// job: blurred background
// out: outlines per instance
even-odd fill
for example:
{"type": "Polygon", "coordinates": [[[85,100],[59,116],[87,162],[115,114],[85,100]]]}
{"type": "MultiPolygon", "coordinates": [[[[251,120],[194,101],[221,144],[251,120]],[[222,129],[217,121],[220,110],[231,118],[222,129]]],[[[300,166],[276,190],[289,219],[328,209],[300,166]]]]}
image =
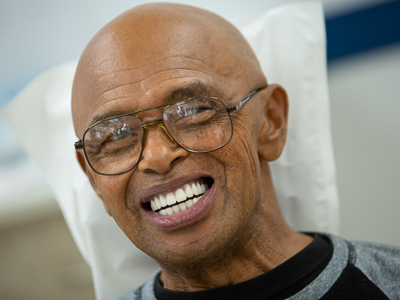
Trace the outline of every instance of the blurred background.
{"type": "MultiPolygon", "coordinates": [[[[328,71],[331,107],[331,117],[339,194],[341,206],[341,235],[346,238],[379,242],[400,246],[400,174],[400,1],[368,0],[323,0],[326,19],[328,71]]],[[[38,168],[27,156],[1,117],[0,120],[0,299],[94,299],[90,270],[78,252],[53,196],[38,168]]],[[[0,109],[5,105],[37,75],[48,68],[78,57],[89,40],[103,25],[130,7],[153,1],[60,0],[0,0],[0,109]]],[[[200,5],[195,0],[175,1],[209,9],[230,20],[259,13],[271,7],[294,1],[278,0],[203,0],[200,5]]]]}

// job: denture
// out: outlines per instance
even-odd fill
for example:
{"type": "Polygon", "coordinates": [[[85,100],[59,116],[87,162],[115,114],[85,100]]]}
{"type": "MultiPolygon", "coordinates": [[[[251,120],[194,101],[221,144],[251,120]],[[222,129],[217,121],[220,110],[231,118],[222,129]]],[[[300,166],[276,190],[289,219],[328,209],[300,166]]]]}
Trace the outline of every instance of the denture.
{"type": "Polygon", "coordinates": [[[209,188],[207,183],[203,183],[200,179],[200,181],[196,181],[185,184],[184,186],[179,188],[174,192],[170,192],[165,194],[161,194],[155,197],[150,202],[151,209],[155,212],[163,215],[168,216],[173,214],[187,209],[195,205],[202,196],[209,188]]]}

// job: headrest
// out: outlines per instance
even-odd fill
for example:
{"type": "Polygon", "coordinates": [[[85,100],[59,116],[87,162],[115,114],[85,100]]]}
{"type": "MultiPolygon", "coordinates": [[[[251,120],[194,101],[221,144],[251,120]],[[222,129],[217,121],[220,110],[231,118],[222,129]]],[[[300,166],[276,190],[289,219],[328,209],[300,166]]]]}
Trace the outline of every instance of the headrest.
{"type": "MultiPolygon", "coordinates": [[[[253,48],[270,83],[279,83],[287,90],[290,103],[287,145],[280,158],[271,164],[273,179],[285,218],[294,229],[304,231],[319,231],[339,233],[339,211],[331,137],[326,65],[324,19],[320,2],[311,1],[291,4],[272,9],[256,17],[235,22],[253,48]]],[[[29,155],[41,168],[58,202],[77,245],[83,256],[92,268],[95,290],[98,299],[115,299],[142,283],[156,267],[149,258],[135,247],[106,213],[100,200],[94,192],[76,160],[74,143],[77,139],[74,133],[70,109],[71,87],[77,62],[73,61],[56,67],[41,74],[28,85],[1,113],[19,139],[29,155]]]]}

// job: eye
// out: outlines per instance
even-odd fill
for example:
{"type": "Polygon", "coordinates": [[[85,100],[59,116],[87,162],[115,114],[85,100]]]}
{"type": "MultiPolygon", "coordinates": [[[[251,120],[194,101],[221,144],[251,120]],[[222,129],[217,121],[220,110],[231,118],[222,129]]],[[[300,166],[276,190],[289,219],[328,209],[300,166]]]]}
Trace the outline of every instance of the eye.
{"type": "Polygon", "coordinates": [[[101,143],[103,144],[107,143],[121,140],[125,138],[131,137],[135,135],[137,135],[130,127],[125,125],[124,127],[120,128],[119,128],[108,135],[107,138],[101,143]]]}
{"type": "Polygon", "coordinates": [[[86,149],[87,154],[93,156],[98,156],[98,155],[106,157],[115,156],[134,151],[141,145],[141,140],[142,136],[141,131],[136,128],[132,128],[129,124],[123,123],[119,123],[120,127],[115,126],[115,125],[109,128],[105,127],[100,128],[92,133],[93,138],[91,142],[87,144],[86,149]]]}
{"type": "Polygon", "coordinates": [[[125,147],[129,147],[134,146],[138,143],[140,143],[140,138],[137,132],[126,124],[120,128],[116,129],[107,135],[101,143],[98,151],[102,151],[116,153],[120,151],[125,147]]]}
{"type": "Polygon", "coordinates": [[[190,128],[195,128],[195,127],[204,125],[208,123],[212,120],[216,113],[213,109],[206,107],[191,107],[190,109],[186,110],[184,115],[176,118],[174,123],[177,128],[181,128],[183,130],[187,130],[190,128]]]}
{"type": "Polygon", "coordinates": [[[210,108],[208,107],[204,107],[194,106],[196,107],[191,107],[184,111],[184,116],[186,117],[194,115],[199,114],[208,110],[210,110],[210,108]]]}
{"type": "Polygon", "coordinates": [[[193,99],[183,104],[178,106],[177,113],[177,119],[184,119],[185,117],[200,118],[201,118],[212,115],[215,113],[215,104],[207,99],[201,98],[199,99],[193,99]]]}

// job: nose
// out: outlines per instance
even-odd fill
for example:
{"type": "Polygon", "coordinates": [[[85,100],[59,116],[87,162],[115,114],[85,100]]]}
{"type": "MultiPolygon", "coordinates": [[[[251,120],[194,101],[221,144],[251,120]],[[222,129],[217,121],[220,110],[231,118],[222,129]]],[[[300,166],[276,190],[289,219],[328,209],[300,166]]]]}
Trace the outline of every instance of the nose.
{"type": "Polygon", "coordinates": [[[173,141],[162,124],[158,124],[146,128],[146,137],[141,159],[138,165],[138,170],[142,172],[155,172],[159,174],[165,174],[170,170],[174,162],[180,159],[184,159],[188,156],[188,152],[173,141]]]}

